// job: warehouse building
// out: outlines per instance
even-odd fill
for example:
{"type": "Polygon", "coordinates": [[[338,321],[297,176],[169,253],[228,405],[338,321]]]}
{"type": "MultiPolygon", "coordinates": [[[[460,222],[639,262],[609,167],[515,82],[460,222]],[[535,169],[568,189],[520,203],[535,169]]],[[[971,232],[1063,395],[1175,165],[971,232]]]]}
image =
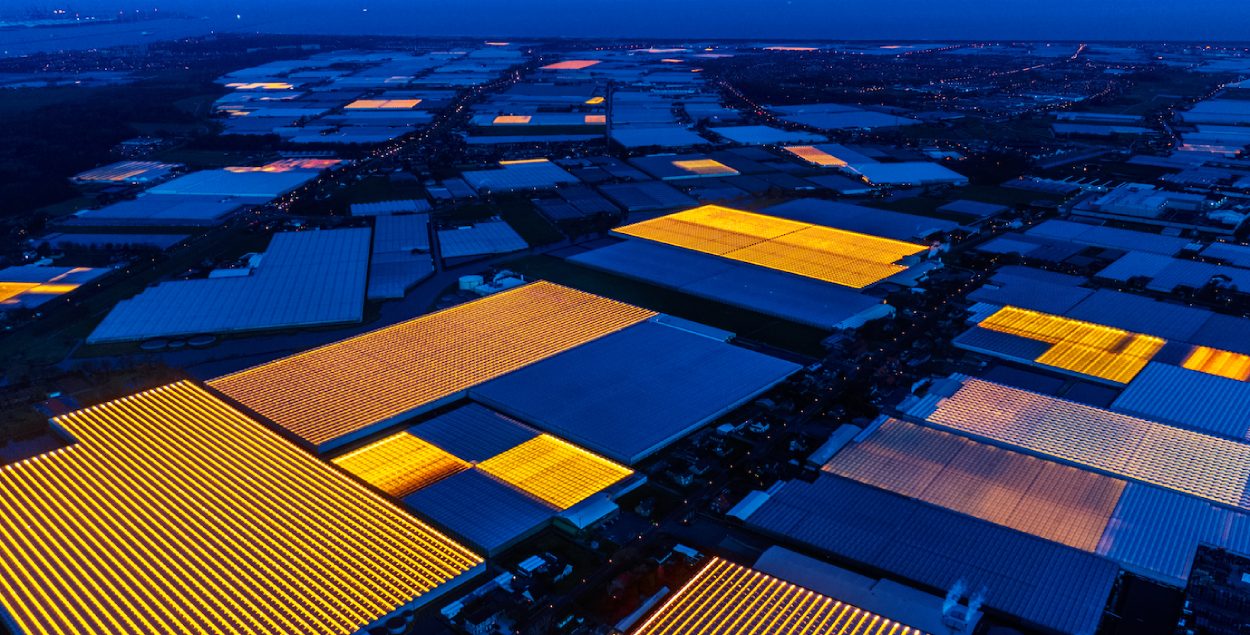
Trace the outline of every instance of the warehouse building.
{"type": "Polygon", "coordinates": [[[718,558],[711,558],[694,576],[633,631],[631,635],[696,635],[704,633],[716,633],[724,635],[818,635],[923,635],[919,630],[765,573],[718,558]]]}
{"type": "Polygon", "coordinates": [[[1121,413],[1118,404],[1108,410],[988,381],[957,375],[938,381],[898,406],[903,415],[928,427],[883,418],[874,430],[859,436],[862,443],[833,458],[825,468],[854,479],[1107,557],[1127,570],[1173,586],[1183,586],[1196,548],[1201,543],[1243,552],[1250,547],[1250,517],[1245,494],[1250,473],[1250,444],[1121,413]],[[1036,479],[1045,475],[1048,485],[1038,488],[1036,479]]]}
{"type": "Polygon", "coordinates": [[[967,589],[984,589],[984,611],[1003,620],[1013,620],[1026,627],[1047,632],[1093,634],[1097,629],[1120,570],[1112,560],[829,473],[823,472],[811,483],[800,480],[780,482],[767,492],[753,492],[729,513],[744,520],[746,526],[783,543],[798,546],[841,562],[853,563],[872,573],[887,575],[940,595],[959,585],[967,589]]]}
{"type": "MultiPolygon", "coordinates": [[[[1131,294],[1081,287],[1082,278],[1018,267],[1007,267],[995,275],[986,285],[970,294],[973,327],[953,341],[957,347],[1015,362],[1038,366],[1116,386],[1130,384],[1147,366],[1164,365],[1189,371],[1172,373],[1175,381],[1192,381],[1195,387],[1207,380],[1186,378],[1198,373],[1240,382],[1250,374],[1250,321],[1194,307],[1162,302],[1131,294]]],[[[1197,418],[1196,425],[1223,426],[1204,418],[1197,418]]],[[[1181,400],[1179,393],[1170,392],[1172,399],[1181,400]]]]}
{"type": "Polygon", "coordinates": [[[674,289],[687,294],[818,328],[832,330],[857,328],[866,322],[893,314],[892,308],[875,298],[848,288],[765,268],[644,241],[626,241],[568,257],[570,262],[617,275],[674,289]]]}
{"type": "Polygon", "coordinates": [[[403,625],[406,613],[434,599],[484,570],[482,558],[336,471],[192,383],[179,382],[55,418],[52,424],[74,441],[69,446],[1,467],[6,513],[0,515],[0,540],[5,546],[6,585],[0,585],[0,618],[19,633],[195,632],[232,629],[273,635],[303,632],[351,634],[379,626],[403,625]]]}
{"type": "Polygon", "coordinates": [[[290,327],[359,322],[363,317],[371,231],[366,228],[276,233],[266,251],[249,268],[224,270],[225,276],[163,282],[117,304],[88,337],[87,343],[137,341],[154,338],[242,332],[290,327]]]}
{"type": "Polygon", "coordinates": [[[800,369],[797,365],[656,322],[645,322],[606,336],[470,389],[470,398],[622,463],[633,464],[748,402],[800,369]]]}
{"type": "Polygon", "coordinates": [[[893,310],[879,299],[856,291],[883,281],[907,278],[926,246],[806,222],[709,205],[618,228],[614,232],[628,241],[569,257],[572,262],[795,322],[830,330],[856,328],[868,321],[891,315],[893,310]]]}
{"type": "Polygon", "coordinates": [[[74,176],[70,179],[77,184],[116,184],[139,185],[148,184],[163,180],[170,177],[174,171],[183,167],[179,164],[165,163],[149,161],[121,161],[82,172],[74,176]]]}
{"type": "Polygon", "coordinates": [[[554,189],[561,184],[575,184],[580,181],[559,166],[545,158],[523,160],[501,161],[498,168],[494,169],[466,171],[462,173],[463,179],[476,191],[480,194],[491,192],[507,192],[548,189],[554,189]]]}
{"type": "Polygon", "coordinates": [[[1174,256],[1187,247],[1190,241],[1183,238],[1063,220],[1052,219],[1043,222],[1021,233],[1014,233],[998,237],[977,247],[983,251],[994,253],[1014,253],[1030,259],[1058,262],[1063,261],[1090,247],[1113,250],[1138,251],[1168,256],[1174,256]]]}
{"type": "Polygon", "coordinates": [[[609,498],[642,482],[631,470],[477,404],[470,403],[331,459],[333,463],[398,500],[418,515],[486,555],[494,555],[563,517],[598,518],[617,509],[609,498]]]}
{"type": "Polygon", "coordinates": [[[471,257],[514,252],[526,249],[529,245],[507,222],[500,220],[493,220],[447,229],[440,229],[437,233],[441,257],[446,259],[471,257]]]}
{"type": "Polygon", "coordinates": [[[210,386],[322,451],[349,444],[411,417],[480,393],[496,408],[536,427],[623,462],[643,456],[689,432],[696,422],[755,398],[798,367],[684,329],[652,322],[654,312],[549,283],[538,282],[209,381],[210,386]],[[714,386],[727,369],[697,365],[698,360],[732,360],[750,370],[749,378],[696,399],[681,392],[685,386],[714,386]],[[623,438],[620,429],[591,429],[609,418],[632,430],[644,421],[648,426],[644,446],[623,438]],[[619,382],[618,386],[598,384],[582,393],[552,393],[558,386],[591,378],[619,382]],[[528,390],[517,392],[512,374],[520,371],[551,379],[550,383],[527,383],[528,390]],[[633,349],[658,350],[661,343],[684,354],[669,363],[666,350],[643,360],[633,349]],[[652,376],[669,377],[665,390],[654,395],[634,393],[656,387],[652,376]],[[682,414],[678,417],[654,416],[666,407],[682,414]],[[618,399],[603,401],[614,390],[627,391],[618,399]],[[573,422],[571,413],[581,412],[588,418],[573,422]],[[535,396],[547,403],[535,407],[535,396]],[[535,392],[534,385],[549,387],[535,392]]]}
{"type": "Polygon", "coordinates": [[[257,204],[271,201],[291,192],[313,180],[320,174],[320,170],[306,169],[267,169],[263,167],[229,167],[225,168],[194,172],[157,185],[147,191],[152,194],[167,194],[187,196],[218,197],[229,197],[257,204]]]}
{"type": "Polygon", "coordinates": [[[374,224],[374,233],[368,278],[367,299],[372,300],[397,299],[402,297],[416,284],[434,274],[434,265],[430,250],[430,234],[428,214],[400,214],[377,214],[374,224]]]}
{"type": "Polygon", "coordinates": [[[98,209],[82,210],[75,213],[65,224],[71,226],[114,227],[141,227],[174,226],[205,227],[219,224],[232,214],[247,206],[267,202],[256,197],[242,196],[208,196],[177,194],[144,193],[135,198],[114,203],[98,209]]]}
{"type": "Polygon", "coordinates": [[[822,143],[828,140],[824,137],[813,133],[797,131],[791,131],[764,125],[742,125],[740,126],[728,126],[709,128],[711,132],[731,142],[744,145],[768,145],[814,143],[822,143]]]}
{"type": "Polygon", "coordinates": [[[72,292],[110,272],[108,268],[60,267],[40,265],[19,265],[0,269],[0,312],[16,309],[34,309],[58,297],[72,292]]]}
{"type": "Polygon", "coordinates": [[[799,199],[762,209],[762,213],[787,219],[903,241],[920,242],[936,237],[943,237],[964,229],[960,224],[949,220],[818,199],[799,199]]]}

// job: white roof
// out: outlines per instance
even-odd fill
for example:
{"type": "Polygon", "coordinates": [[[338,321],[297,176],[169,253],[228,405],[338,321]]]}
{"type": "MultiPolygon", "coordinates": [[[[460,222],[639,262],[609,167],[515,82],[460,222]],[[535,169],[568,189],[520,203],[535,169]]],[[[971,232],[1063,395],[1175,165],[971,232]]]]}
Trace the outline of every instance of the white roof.
{"type": "Polygon", "coordinates": [[[466,227],[438,231],[438,237],[442,258],[451,258],[513,252],[527,248],[528,244],[505,221],[489,221],[466,227]]]}
{"type": "Polygon", "coordinates": [[[790,143],[803,143],[824,142],[828,140],[824,137],[813,133],[789,131],[762,125],[749,125],[711,128],[711,131],[729,140],[737,143],[754,145],[790,143]]]}
{"type": "Polygon", "coordinates": [[[245,198],[271,200],[279,197],[301,186],[317,177],[320,171],[315,170],[292,170],[283,172],[239,171],[229,168],[222,168],[191,173],[153,187],[150,193],[224,197],[229,196],[245,198]]]}
{"type": "Polygon", "coordinates": [[[134,199],[123,201],[98,209],[78,211],[70,224],[107,226],[124,225],[212,225],[239,208],[252,203],[254,199],[242,199],[235,197],[217,197],[158,193],[142,195],[134,199]]]}
{"type": "Polygon", "coordinates": [[[502,162],[499,169],[480,170],[463,172],[462,177],[478,192],[485,190],[500,192],[535,189],[549,189],[565,183],[579,183],[577,179],[559,166],[545,159],[537,159],[517,162],[502,162]]]}
{"type": "Polygon", "coordinates": [[[362,320],[371,231],[366,228],[275,234],[259,266],[247,276],[174,281],[162,283],[118,304],[87,339],[88,343],[141,340],[150,338],[352,322],[362,320]]]}
{"type": "Polygon", "coordinates": [[[854,169],[874,185],[919,185],[939,183],[967,183],[967,177],[935,163],[923,162],[903,162],[899,163],[881,163],[857,164],[854,169]]]}

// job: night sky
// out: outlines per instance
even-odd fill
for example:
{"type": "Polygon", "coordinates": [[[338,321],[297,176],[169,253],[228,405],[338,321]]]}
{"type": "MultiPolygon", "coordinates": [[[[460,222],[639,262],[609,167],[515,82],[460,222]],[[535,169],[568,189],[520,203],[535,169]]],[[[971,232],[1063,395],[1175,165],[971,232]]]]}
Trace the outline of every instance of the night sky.
{"type": "Polygon", "coordinates": [[[219,18],[240,14],[245,29],[318,33],[405,33],[419,35],[619,36],[692,38],[961,39],[1088,39],[1250,40],[1250,0],[857,0],[451,0],[145,0],[78,0],[71,5],[81,11],[121,7],[157,7],[219,18]]]}

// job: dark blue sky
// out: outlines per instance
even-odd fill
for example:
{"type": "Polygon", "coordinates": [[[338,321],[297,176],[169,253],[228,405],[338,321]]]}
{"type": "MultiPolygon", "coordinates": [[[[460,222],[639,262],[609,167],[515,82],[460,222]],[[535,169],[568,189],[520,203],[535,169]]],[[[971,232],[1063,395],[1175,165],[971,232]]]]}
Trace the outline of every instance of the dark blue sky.
{"type": "Polygon", "coordinates": [[[1000,38],[1250,40],[1250,0],[78,0],[70,5],[81,8],[153,6],[219,15],[239,13],[247,25],[282,31],[545,36],[594,36],[877,39],[996,39],[1000,38]]]}

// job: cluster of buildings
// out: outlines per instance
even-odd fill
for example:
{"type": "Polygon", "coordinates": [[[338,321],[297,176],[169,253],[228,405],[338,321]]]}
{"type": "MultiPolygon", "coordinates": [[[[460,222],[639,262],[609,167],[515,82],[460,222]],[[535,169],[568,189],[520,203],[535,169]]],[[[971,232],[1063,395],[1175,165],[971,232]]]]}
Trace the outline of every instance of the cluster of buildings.
{"type": "MultiPolygon", "coordinates": [[[[1179,625],[1227,623],[1250,546],[1250,261],[1244,230],[1246,96],[1238,83],[1176,115],[1177,141],[1161,152],[1116,157],[1136,178],[1075,177],[1042,164],[1001,187],[972,185],[960,152],[883,140],[941,119],[911,108],[820,103],[736,107],[703,67],[735,55],[995,59],[992,78],[954,78],[923,89],[940,100],[1007,75],[1049,68],[1044,83],[953,107],[979,113],[1058,107],[1040,125],[1067,143],[1158,143],[1170,133],[1146,116],[1066,109],[1085,98],[1061,64],[1083,55],[1112,69],[1149,60],[1139,47],[1045,45],[742,45],[559,51],[493,42],[461,50],[337,51],[227,73],[216,107],[227,135],[272,136],[291,144],[388,144],[435,122],[466,89],[481,93],[454,108],[462,161],[436,171],[348,161],[319,150],[250,165],[191,171],[178,164],[132,159],[76,175],[82,188],[118,187],[130,197],[67,219],[56,237],[187,236],[319,187],[323,178],[354,167],[414,194],[352,202],[331,229],[288,224],[261,250],[203,274],[163,280],[118,303],[85,339],[89,345],[145,342],[146,351],[210,347],[215,337],[355,326],[429,279],[422,307],[382,326],[248,350],[191,378],[54,417],[62,447],[0,466],[0,620],[17,632],[405,632],[437,602],[450,625],[475,634],[505,628],[489,598],[512,593],[566,631],[652,635],[791,633],[895,635],[1013,631],[1089,635],[1118,628],[1136,580],[1188,600],[1179,625]],[[537,597],[515,579],[549,566],[545,555],[514,562],[520,544],[554,534],[606,559],[601,570],[563,568],[586,586],[568,597],[604,592],[620,569],[680,572],[613,625],[557,621],[566,596],[537,597]],[[785,330],[820,332],[820,357],[577,287],[584,279],[630,286],[641,297],[765,318],[785,330]],[[601,221],[603,231],[532,257],[571,282],[527,281],[498,272],[533,244],[516,208],[559,230],[601,221]],[[680,557],[646,560],[656,531],[681,533],[680,557]],[[686,461],[713,491],[664,469],[686,461]],[[667,496],[682,520],[640,511],[667,496]]],[[[102,276],[106,269],[45,264],[0,269],[0,307],[34,307],[102,276]]]]}
{"type": "Polygon", "coordinates": [[[374,144],[392,141],[428,124],[456,97],[458,91],[495,81],[507,70],[523,61],[523,55],[516,47],[487,45],[469,50],[433,50],[421,52],[333,51],[302,59],[278,61],[226,74],[218,82],[233,91],[215,101],[214,109],[225,116],[222,134],[248,136],[276,135],[289,144],[312,146],[374,144]]]}

